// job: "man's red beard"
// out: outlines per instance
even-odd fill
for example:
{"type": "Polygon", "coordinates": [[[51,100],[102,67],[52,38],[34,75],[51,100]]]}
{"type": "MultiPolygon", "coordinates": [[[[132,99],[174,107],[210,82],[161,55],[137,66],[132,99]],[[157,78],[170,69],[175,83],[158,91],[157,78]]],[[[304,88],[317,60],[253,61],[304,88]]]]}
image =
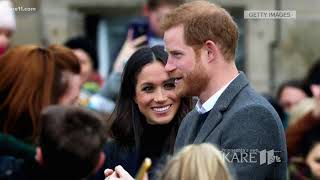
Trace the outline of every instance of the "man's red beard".
{"type": "Polygon", "coordinates": [[[206,88],[209,82],[209,77],[205,71],[203,65],[198,62],[192,72],[190,72],[184,76],[181,83],[177,89],[177,94],[182,97],[188,96],[187,97],[195,96],[199,96],[201,92],[203,92],[206,88]]]}

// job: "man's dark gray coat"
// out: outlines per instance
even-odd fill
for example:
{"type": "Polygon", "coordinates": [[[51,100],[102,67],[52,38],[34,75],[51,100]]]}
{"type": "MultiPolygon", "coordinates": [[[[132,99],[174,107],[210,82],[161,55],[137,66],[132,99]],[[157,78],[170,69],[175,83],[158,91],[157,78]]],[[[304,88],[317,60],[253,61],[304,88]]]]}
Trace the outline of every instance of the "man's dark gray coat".
{"type": "Polygon", "coordinates": [[[236,179],[245,180],[254,180],[273,179],[278,180],[287,179],[287,154],[284,130],[279,117],[271,105],[261,96],[256,93],[251,87],[242,71],[235,80],[233,80],[217,101],[215,105],[201,126],[200,130],[197,130],[199,114],[195,109],[188,114],[184,119],[179,129],[175,145],[175,152],[189,144],[197,144],[207,142],[215,144],[225,155],[225,160],[230,163],[233,170],[236,175],[236,179]]]}

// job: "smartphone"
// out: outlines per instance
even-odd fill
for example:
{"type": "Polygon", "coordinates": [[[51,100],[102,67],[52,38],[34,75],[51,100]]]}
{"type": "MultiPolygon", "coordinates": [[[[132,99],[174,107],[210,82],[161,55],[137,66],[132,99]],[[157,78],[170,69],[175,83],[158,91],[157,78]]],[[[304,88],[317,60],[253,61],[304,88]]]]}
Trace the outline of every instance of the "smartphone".
{"type": "Polygon", "coordinates": [[[130,27],[133,31],[133,39],[134,39],[143,35],[147,35],[149,30],[149,26],[147,22],[140,20],[141,21],[137,20],[131,23],[129,29],[130,27]]]}

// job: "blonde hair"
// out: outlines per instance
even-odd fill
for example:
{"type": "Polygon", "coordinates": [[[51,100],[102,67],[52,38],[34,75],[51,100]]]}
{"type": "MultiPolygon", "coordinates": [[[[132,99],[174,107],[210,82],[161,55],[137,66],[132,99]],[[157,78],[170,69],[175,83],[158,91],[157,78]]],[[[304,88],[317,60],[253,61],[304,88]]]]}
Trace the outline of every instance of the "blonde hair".
{"type": "Polygon", "coordinates": [[[160,175],[160,180],[193,180],[197,179],[202,180],[230,180],[231,176],[228,170],[225,162],[222,155],[218,149],[211,144],[205,143],[201,144],[197,144],[189,145],[185,147],[169,161],[165,167],[160,175]]]}
{"type": "Polygon", "coordinates": [[[312,111],[316,106],[317,104],[316,99],[312,98],[305,98],[298,103],[293,106],[289,112],[289,114],[288,125],[290,126],[294,124],[300,119],[305,116],[308,112],[312,111]]]}
{"type": "Polygon", "coordinates": [[[186,3],[171,11],[162,19],[161,26],[162,30],[166,31],[171,28],[176,26],[183,25],[184,29],[184,39],[187,45],[192,46],[195,50],[199,45],[202,46],[208,39],[218,44],[220,49],[224,56],[228,60],[233,60],[235,57],[235,53],[237,44],[238,36],[238,28],[235,22],[230,15],[225,9],[218,6],[212,3],[204,1],[191,1],[193,2],[186,3]]]}

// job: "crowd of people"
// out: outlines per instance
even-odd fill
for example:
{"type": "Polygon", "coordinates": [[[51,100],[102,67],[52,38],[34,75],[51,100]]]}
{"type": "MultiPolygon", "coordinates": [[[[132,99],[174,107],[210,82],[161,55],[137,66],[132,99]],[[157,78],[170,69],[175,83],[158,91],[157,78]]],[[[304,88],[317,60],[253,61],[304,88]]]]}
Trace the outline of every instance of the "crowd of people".
{"type": "Polygon", "coordinates": [[[140,19],[148,28],[146,34],[135,38],[133,27],[128,29],[127,38],[114,62],[111,74],[104,80],[97,71],[98,63],[95,47],[91,40],[81,36],[68,39],[64,44],[45,47],[30,45],[10,46],[10,40],[16,28],[15,20],[12,4],[9,0],[2,0],[0,4],[0,179],[18,180],[23,179],[52,179],[125,180],[140,179],[139,172],[146,158],[150,158],[152,166],[145,174],[142,170],[143,179],[174,180],[224,180],[273,179],[277,180],[294,179],[320,179],[320,135],[320,58],[312,65],[305,77],[284,82],[278,89],[275,99],[271,97],[265,98],[254,90],[244,72],[238,70],[235,63],[237,44],[239,36],[238,27],[231,15],[223,8],[207,1],[159,0],[148,0],[144,7],[145,18],[140,19]]]}

